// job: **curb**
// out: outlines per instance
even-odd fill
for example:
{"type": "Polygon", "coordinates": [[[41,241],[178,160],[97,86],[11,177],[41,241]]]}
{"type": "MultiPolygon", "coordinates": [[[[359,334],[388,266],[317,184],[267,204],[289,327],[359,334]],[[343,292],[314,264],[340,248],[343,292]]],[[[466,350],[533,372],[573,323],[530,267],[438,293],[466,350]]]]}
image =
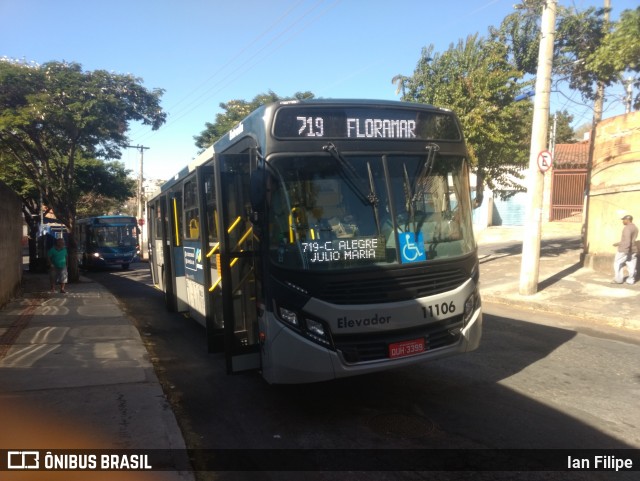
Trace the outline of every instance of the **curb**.
{"type": "Polygon", "coordinates": [[[522,300],[499,296],[489,293],[481,293],[481,298],[483,302],[498,304],[516,307],[534,311],[540,311],[557,315],[568,316],[579,319],[595,322],[599,324],[603,324],[609,327],[622,328],[633,330],[640,330],[640,321],[614,316],[606,316],[596,313],[591,313],[580,310],[575,310],[571,312],[566,312],[567,308],[572,306],[563,307],[556,304],[534,300],[522,300]]]}

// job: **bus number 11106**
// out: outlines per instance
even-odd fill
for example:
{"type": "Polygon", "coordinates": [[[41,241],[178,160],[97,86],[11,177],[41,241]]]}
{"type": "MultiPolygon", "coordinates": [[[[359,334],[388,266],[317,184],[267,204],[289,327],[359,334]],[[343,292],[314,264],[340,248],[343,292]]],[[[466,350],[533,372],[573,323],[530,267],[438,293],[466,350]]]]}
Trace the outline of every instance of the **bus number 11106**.
{"type": "Polygon", "coordinates": [[[452,314],[456,312],[456,307],[453,300],[449,303],[445,302],[438,304],[431,305],[427,306],[422,306],[423,314],[424,319],[432,318],[437,318],[443,315],[447,315],[452,314]]]}

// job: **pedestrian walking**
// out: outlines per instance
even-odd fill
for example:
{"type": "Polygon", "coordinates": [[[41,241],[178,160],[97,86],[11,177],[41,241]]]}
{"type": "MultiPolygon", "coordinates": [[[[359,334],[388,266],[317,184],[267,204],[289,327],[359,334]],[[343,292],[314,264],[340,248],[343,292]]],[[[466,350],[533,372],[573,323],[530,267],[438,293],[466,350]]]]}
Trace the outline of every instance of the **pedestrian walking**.
{"type": "Polygon", "coordinates": [[[625,215],[622,219],[624,225],[620,241],[614,244],[617,248],[617,252],[614,259],[614,279],[612,282],[616,284],[622,284],[624,280],[624,274],[623,270],[626,265],[628,271],[627,284],[634,284],[636,279],[636,272],[638,252],[637,238],[638,236],[638,228],[633,222],[633,217],[630,215],[625,215]]]}
{"type": "Polygon", "coordinates": [[[64,240],[63,238],[57,238],[54,246],[47,252],[47,257],[49,268],[51,287],[51,292],[55,292],[56,284],[60,284],[60,293],[66,293],[65,286],[68,281],[68,273],[67,269],[68,259],[68,255],[64,240]]]}

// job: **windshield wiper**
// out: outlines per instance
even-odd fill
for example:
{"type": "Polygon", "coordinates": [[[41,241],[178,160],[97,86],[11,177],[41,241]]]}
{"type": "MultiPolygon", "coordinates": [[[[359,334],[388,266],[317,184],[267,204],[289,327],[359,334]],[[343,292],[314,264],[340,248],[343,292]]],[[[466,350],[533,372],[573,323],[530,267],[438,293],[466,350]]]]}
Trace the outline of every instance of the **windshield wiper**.
{"type": "Polygon", "coordinates": [[[323,150],[329,153],[337,160],[341,167],[340,174],[351,189],[363,203],[365,205],[377,205],[378,200],[373,189],[368,195],[363,191],[360,179],[357,174],[354,168],[339,152],[333,143],[329,143],[323,147],[323,150]]]}
{"type": "Polygon", "coordinates": [[[380,222],[379,217],[378,206],[379,200],[376,193],[374,180],[370,162],[367,161],[367,165],[369,180],[370,189],[369,200],[373,208],[374,218],[378,234],[380,234],[381,230],[380,222]]]}
{"type": "Polygon", "coordinates": [[[424,189],[427,188],[429,182],[427,178],[431,173],[434,167],[436,154],[439,150],[439,145],[432,143],[426,145],[427,157],[418,175],[414,178],[413,182],[410,182],[405,163],[403,164],[404,170],[404,180],[406,192],[407,208],[407,212],[409,216],[407,223],[407,227],[412,224],[415,226],[415,231],[419,232],[426,217],[424,214],[418,224],[415,224],[415,208],[414,204],[423,193],[424,189]],[[418,184],[422,182],[421,186],[418,184]]]}
{"type": "Polygon", "coordinates": [[[411,200],[413,203],[417,199],[419,195],[419,191],[416,190],[420,181],[427,176],[429,176],[434,167],[436,154],[439,150],[439,146],[437,144],[431,143],[424,148],[427,150],[427,156],[425,161],[419,174],[414,180],[411,190],[413,193],[411,200]]]}

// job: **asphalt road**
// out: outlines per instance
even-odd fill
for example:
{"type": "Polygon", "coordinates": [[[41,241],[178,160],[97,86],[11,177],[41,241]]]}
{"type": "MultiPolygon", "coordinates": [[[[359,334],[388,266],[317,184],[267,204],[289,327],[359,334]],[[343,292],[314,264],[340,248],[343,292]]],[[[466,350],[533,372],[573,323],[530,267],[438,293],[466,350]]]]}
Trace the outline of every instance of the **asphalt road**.
{"type": "MultiPolygon", "coordinates": [[[[147,264],[136,264],[131,271],[106,271],[87,274],[115,294],[142,334],[167,395],[173,407],[189,449],[333,449],[337,451],[351,449],[595,449],[640,449],[640,380],[636,367],[640,365],[640,339],[595,331],[584,332],[562,328],[551,313],[534,314],[501,306],[485,305],[485,330],[481,347],[474,353],[421,365],[343,380],[299,386],[270,386],[256,373],[227,376],[222,354],[207,354],[204,329],[183,315],[165,312],[162,293],[151,287],[147,264]]],[[[484,472],[468,473],[400,471],[393,470],[381,472],[351,471],[345,478],[345,473],[317,472],[305,473],[304,480],[329,479],[488,479],[634,479],[633,473],[608,473],[604,472],[508,473],[484,472]]],[[[302,479],[299,472],[240,473],[227,471],[218,473],[199,472],[199,479],[234,480],[302,479]]],[[[194,463],[207,463],[196,456],[194,463]]]]}

